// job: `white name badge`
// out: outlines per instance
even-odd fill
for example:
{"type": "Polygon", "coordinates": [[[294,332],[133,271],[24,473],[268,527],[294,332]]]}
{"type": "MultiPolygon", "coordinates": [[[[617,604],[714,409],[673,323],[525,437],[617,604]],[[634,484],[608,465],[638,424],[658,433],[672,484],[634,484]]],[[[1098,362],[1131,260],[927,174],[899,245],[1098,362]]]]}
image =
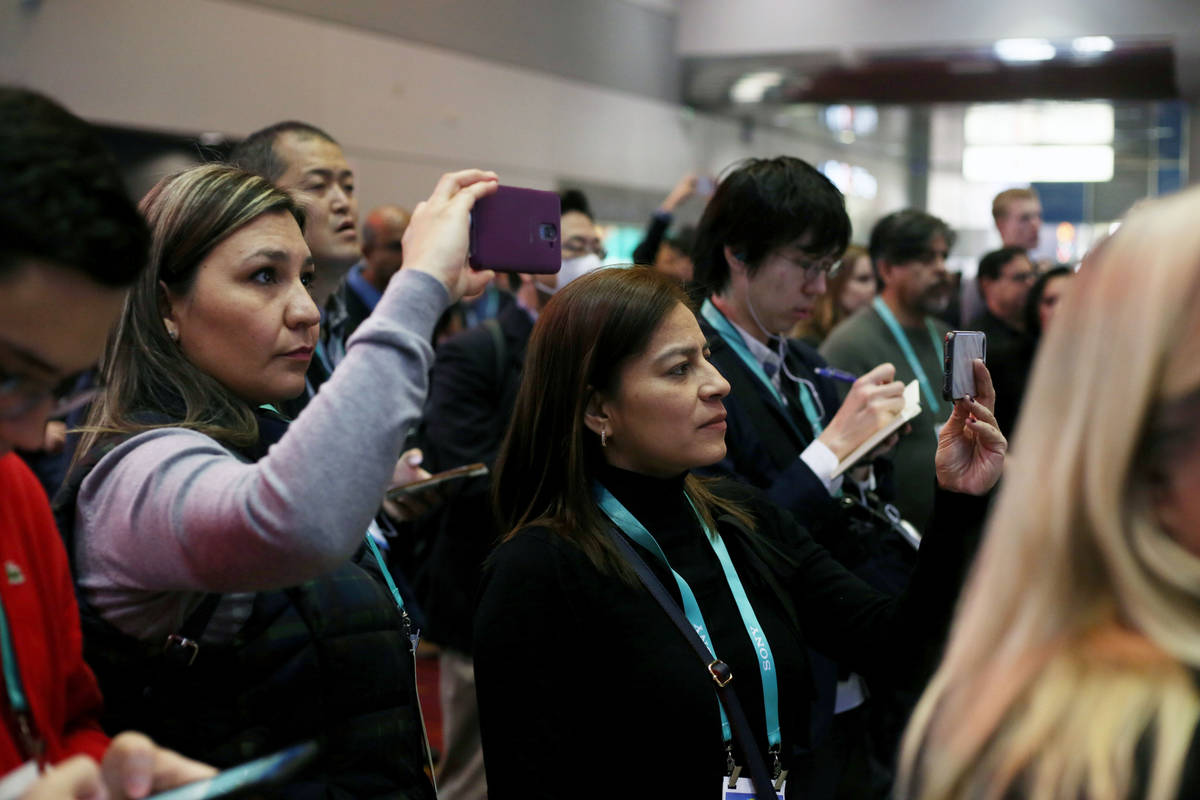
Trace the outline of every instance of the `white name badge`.
{"type": "Polygon", "coordinates": [[[39,778],[39,771],[36,763],[32,759],[20,767],[3,776],[0,780],[0,800],[18,800],[26,791],[39,778]]]}
{"type": "Polygon", "coordinates": [[[722,780],[721,800],[783,800],[786,788],[786,782],[779,787],[774,798],[761,798],[755,793],[751,779],[744,777],[738,777],[734,788],[729,788],[729,781],[727,777],[722,780]]]}

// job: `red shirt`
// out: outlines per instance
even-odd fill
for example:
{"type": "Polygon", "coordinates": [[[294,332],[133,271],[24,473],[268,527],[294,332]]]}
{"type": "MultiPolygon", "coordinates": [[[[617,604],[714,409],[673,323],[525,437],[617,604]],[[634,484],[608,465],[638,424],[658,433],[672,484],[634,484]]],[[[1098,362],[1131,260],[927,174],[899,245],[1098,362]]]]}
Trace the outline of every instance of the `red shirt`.
{"type": "MultiPolygon", "coordinates": [[[[95,677],[82,658],[82,642],[79,619],[66,553],[45,495],[35,477],[15,454],[0,455],[0,594],[11,631],[22,680],[39,734],[45,742],[47,759],[52,763],[80,753],[100,759],[109,743],[98,722],[102,700],[95,677]]],[[[0,774],[9,772],[26,761],[9,721],[7,691],[0,694],[0,774]]]]}

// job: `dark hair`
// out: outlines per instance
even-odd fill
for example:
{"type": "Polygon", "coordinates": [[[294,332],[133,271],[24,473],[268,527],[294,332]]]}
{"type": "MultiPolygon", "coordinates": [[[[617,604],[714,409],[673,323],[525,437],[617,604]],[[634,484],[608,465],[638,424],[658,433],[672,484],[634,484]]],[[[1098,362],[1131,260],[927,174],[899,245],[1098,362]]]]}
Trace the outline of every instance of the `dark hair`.
{"type": "Polygon", "coordinates": [[[564,215],[569,212],[578,212],[583,214],[590,220],[594,222],[594,216],[591,210],[590,205],[584,193],[578,189],[566,189],[560,195],[560,213],[564,215]]]}
{"type": "Polygon", "coordinates": [[[243,227],[267,213],[291,214],[303,231],[304,213],[292,198],[263,178],[227,165],[212,163],[187,170],[160,180],[140,203],[152,231],[150,265],[131,289],[119,321],[110,338],[102,361],[104,390],[92,407],[76,457],[77,462],[104,434],[137,432],[162,425],[142,422],[140,415],[146,412],[165,412],[175,420],[169,424],[196,430],[235,447],[254,443],[259,432],[253,410],[212,377],[192,364],[166,333],[160,305],[160,282],[179,295],[189,292],[201,264],[218,244],[243,227]]]}
{"type": "Polygon", "coordinates": [[[41,260],[82,273],[96,283],[120,289],[132,283],[146,264],[150,234],[127,191],[115,163],[91,126],[41,94],[18,88],[0,87],[0,276],[27,260],[41,260]]]}
{"type": "Polygon", "coordinates": [[[696,227],[692,225],[684,225],[662,239],[664,242],[690,258],[693,251],[696,237],[696,227]]]}
{"type": "Polygon", "coordinates": [[[999,249],[988,253],[981,258],[978,267],[977,277],[980,282],[984,279],[993,280],[1000,278],[1003,268],[1015,258],[1019,256],[1028,258],[1027,252],[1025,248],[1014,246],[999,249]]]}
{"type": "MultiPolygon", "coordinates": [[[[528,526],[546,526],[581,548],[597,568],[632,580],[632,574],[603,532],[608,523],[592,497],[592,480],[603,459],[598,439],[585,426],[584,413],[593,391],[615,393],[622,365],[643,352],[664,318],[680,304],[692,308],[687,295],[677,282],[647,267],[599,269],[575,280],[554,295],[540,313],[526,351],[522,380],[508,431],[497,458],[492,497],[506,540],[528,526]]],[[[736,505],[713,496],[694,475],[687,476],[684,487],[710,525],[714,510],[734,514],[752,528],[752,522],[736,505]]]]}
{"type": "Polygon", "coordinates": [[[729,269],[723,249],[728,245],[753,275],[769,253],[806,236],[810,239],[803,251],[818,256],[841,254],[850,240],[851,226],[842,194],[830,180],[804,160],[788,156],[780,156],[772,159],[750,159],[740,162],[723,178],[707,204],[696,230],[693,256],[696,280],[711,293],[723,292],[729,281],[729,269]]]}
{"type": "Polygon", "coordinates": [[[1023,311],[1026,334],[1030,339],[1035,341],[1042,335],[1039,307],[1047,286],[1052,280],[1062,277],[1073,277],[1075,271],[1068,265],[1058,265],[1040,274],[1032,285],[1027,295],[1023,311]]]}
{"type": "Polygon", "coordinates": [[[228,158],[228,163],[265,178],[273,183],[277,182],[287,170],[288,165],[279,157],[274,148],[276,140],[282,135],[289,133],[294,134],[302,138],[316,138],[337,145],[337,141],[322,129],[310,124],[293,120],[277,123],[254,132],[234,147],[228,158]]]}
{"type": "Polygon", "coordinates": [[[927,253],[932,236],[940,234],[945,240],[948,248],[952,248],[957,237],[944,220],[917,209],[905,209],[887,215],[878,222],[871,231],[868,247],[870,255],[878,273],[877,262],[882,259],[896,265],[921,258],[927,253]]]}

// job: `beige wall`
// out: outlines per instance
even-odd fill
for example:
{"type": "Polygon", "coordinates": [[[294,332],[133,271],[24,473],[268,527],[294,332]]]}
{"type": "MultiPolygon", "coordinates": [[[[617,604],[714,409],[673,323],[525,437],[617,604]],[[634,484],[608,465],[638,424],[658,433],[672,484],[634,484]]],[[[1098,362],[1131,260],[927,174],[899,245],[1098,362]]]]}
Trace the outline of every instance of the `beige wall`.
{"type": "MultiPolygon", "coordinates": [[[[789,153],[814,161],[846,157],[842,149],[763,130],[744,143],[736,123],[690,112],[672,104],[256,6],[217,0],[49,0],[26,9],[11,1],[0,7],[0,80],[39,88],[90,120],[116,125],[183,132],[218,131],[238,136],[280,119],[300,118],[326,128],[340,140],[359,171],[360,201],[365,209],[384,202],[412,203],[426,194],[439,173],[470,164],[496,169],[507,183],[549,188],[572,178],[665,193],[683,172],[693,169],[714,171],[745,156],[789,153]]],[[[861,163],[878,176],[882,193],[875,201],[850,204],[857,225],[866,226],[884,211],[904,204],[904,165],[900,159],[874,155],[861,163]]]]}

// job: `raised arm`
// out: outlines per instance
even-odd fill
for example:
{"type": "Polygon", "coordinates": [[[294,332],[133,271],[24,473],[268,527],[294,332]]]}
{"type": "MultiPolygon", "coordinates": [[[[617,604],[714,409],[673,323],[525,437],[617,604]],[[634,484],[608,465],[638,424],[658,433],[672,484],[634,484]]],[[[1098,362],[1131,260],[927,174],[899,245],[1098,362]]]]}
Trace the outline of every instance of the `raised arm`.
{"type": "Polygon", "coordinates": [[[111,586],[141,590],[254,591],[292,585],[327,571],[353,553],[379,504],[407,434],[421,413],[432,356],[429,339],[439,313],[450,301],[485,284],[492,273],[475,273],[465,267],[469,211],[475,199],[495,190],[493,174],[467,170],[444,176],[430,198],[417,206],[405,238],[408,262],[392,281],[376,309],[349,341],[345,361],[284,435],[258,463],[244,463],[208,436],[174,427],[144,433],[125,442],[103,458],[82,485],[78,507],[78,552],[84,588],[98,590],[111,586]]]}

